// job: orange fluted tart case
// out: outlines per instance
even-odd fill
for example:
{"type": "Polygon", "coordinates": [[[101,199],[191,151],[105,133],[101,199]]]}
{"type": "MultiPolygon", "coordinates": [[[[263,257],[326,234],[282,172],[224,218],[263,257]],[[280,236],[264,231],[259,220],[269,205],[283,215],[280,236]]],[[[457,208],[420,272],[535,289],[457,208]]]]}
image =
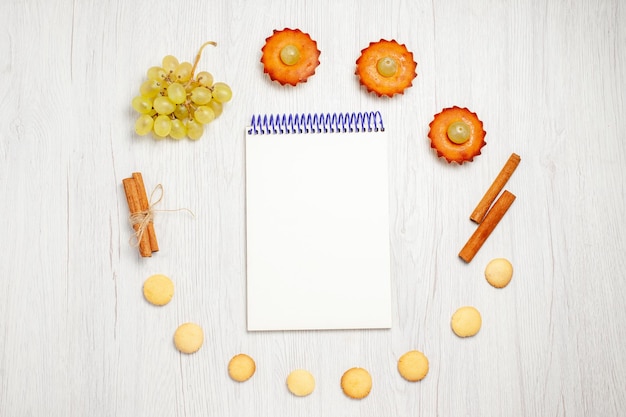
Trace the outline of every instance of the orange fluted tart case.
{"type": "Polygon", "coordinates": [[[433,120],[429,125],[430,129],[428,136],[431,142],[431,147],[436,150],[438,156],[446,159],[448,163],[455,162],[459,164],[472,161],[474,157],[481,154],[481,150],[486,144],[485,140],[486,132],[483,128],[483,124],[476,114],[468,109],[454,106],[453,107],[445,108],[439,113],[435,115],[433,120]]]}
{"type": "Polygon", "coordinates": [[[286,28],[282,30],[274,30],[272,35],[266,39],[266,42],[262,49],[262,56],[261,61],[264,67],[264,72],[268,74],[271,80],[276,81],[283,85],[289,85],[294,86],[302,82],[306,82],[309,77],[314,74],[317,67],[320,63],[319,59],[320,53],[317,47],[317,43],[307,34],[298,29],[292,29],[286,28]]]}
{"type": "Polygon", "coordinates": [[[386,40],[382,39],[377,42],[371,42],[368,47],[362,50],[360,56],[356,62],[356,74],[358,77],[361,85],[365,86],[368,92],[372,92],[379,96],[384,96],[391,97],[397,94],[403,94],[405,89],[412,86],[412,81],[417,75],[416,71],[417,64],[413,58],[413,54],[408,50],[404,44],[400,44],[394,40],[386,40]]]}

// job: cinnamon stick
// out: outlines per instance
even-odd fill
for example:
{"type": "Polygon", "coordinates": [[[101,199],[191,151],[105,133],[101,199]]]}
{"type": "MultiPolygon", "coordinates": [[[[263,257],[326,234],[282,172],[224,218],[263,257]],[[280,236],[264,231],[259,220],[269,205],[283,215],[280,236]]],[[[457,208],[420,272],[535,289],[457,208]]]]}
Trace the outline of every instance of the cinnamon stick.
{"type": "MultiPolygon", "coordinates": [[[[129,208],[131,215],[141,212],[141,204],[139,198],[139,193],[137,183],[134,178],[127,178],[122,180],[129,208]]],[[[152,251],[147,233],[143,233],[139,242],[139,252],[142,257],[151,257],[152,251]]],[[[134,224],[133,227],[136,233],[139,230],[140,224],[134,224]]]]}
{"type": "Polygon", "coordinates": [[[494,201],[512,175],[519,163],[521,159],[519,155],[512,153],[511,155],[499,173],[470,216],[471,220],[477,223],[481,223],[488,211],[494,201]]]}
{"type": "MultiPolygon", "coordinates": [[[[150,209],[150,205],[144,183],[142,175],[140,172],[133,172],[132,177],[136,182],[141,211],[146,212],[150,209]]],[[[150,220],[145,231],[148,237],[152,253],[158,251],[159,249],[153,222],[150,220]]]]}
{"type": "Polygon", "coordinates": [[[460,252],[458,256],[467,263],[471,261],[493,231],[515,199],[515,195],[506,190],[505,190],[487,213],[483,220],[478,226],[474,232],[460,252]]]}

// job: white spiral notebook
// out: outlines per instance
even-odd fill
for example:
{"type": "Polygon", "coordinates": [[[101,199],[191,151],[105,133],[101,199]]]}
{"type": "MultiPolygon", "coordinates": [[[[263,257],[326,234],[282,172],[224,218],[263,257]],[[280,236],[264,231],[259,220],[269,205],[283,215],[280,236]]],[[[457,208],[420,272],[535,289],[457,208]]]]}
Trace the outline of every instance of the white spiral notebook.
{"type": "Polygon", "coordinates": [[[246,188],[247,326],[249,331],[324,329],[391,328],[391,301],[387,137],[380,112],[364,113],[254,116],[245,134],[246,188]]]}

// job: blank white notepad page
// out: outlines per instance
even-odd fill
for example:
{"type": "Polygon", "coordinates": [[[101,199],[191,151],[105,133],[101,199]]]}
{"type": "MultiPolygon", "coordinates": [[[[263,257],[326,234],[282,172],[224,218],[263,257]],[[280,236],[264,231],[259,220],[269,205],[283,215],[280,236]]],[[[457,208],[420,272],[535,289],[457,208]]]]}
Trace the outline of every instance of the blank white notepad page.
{"type": "Polygon", "coordinates": [[[389,241],[387,140],[384,131],[373,132],[280,134],[246,134],[247,292],[247,330],[273,330],[391,328],[390,250],[389,241]]]}

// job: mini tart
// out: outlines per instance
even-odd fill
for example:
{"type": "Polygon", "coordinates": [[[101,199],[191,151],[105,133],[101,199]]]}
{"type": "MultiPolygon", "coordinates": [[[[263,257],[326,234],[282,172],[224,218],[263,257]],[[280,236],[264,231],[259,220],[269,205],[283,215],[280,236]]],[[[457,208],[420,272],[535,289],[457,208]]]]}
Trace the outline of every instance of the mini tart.
{"type": "Polygon", "coordinates": [[[436,114],[432,122],[429,124],[430,128],[428,135],[431,141],[431,147],[436,150],[438,156],[446,159],[449,163],[454,162],[461,164],[467,161],[472,161],[474,157],[481,154],[481,148],[486,145],[485,138],[486,133],[483,128],[483,123],[478,119],[477,115],[466,108],[461,108],[455,106],[448,108],[444,108],[440,113],[436,114]],[[456,143],[451,140],[448,135],[448,128],[453,124],[458,122],[464,123],[469,129],[469,137],[464,143],[456,143]]]}
{"type": "Polygon", "coordinates": [[[278,82],[283,85],[288,84],[294,86],[300,82],[306,82],[308,78],[315,73],[316,67],[320,64],[319,60],[320,52],[317,47],[317,43],[307,34],[297,29],[292,29],[286,28],[282,30],[274,30],[273,35],[267,38],[265,44],[262,49],[262,56],[261,61],[264,66],[264,72],[268,74],[271,79],[278,82]],[[281,57],[281,53],[285,47],[291,48],[293,52],[299,53],[299,58],[295,59],[296,62],[290,65],[286,64],[281,57]]]}
{"type": "Polygon", "coordinates": [[[371,43],[368,47],[362,50],[360,56],[356,62],[357,67],[355,73],[359,78],[361,85],[365,86],[369,92],[373,92],[380,96],[386,96],[391,97],[395,94],[403,94],[404,90],[412,85],[412,81],[417,75],[416,71],[417,64],[413,58],[413,54],[409,52],[404,44],[399,44],[394,40],[389,41],[382,39],[380,41],[371,43]],[[382,73],[379,70],[379,62],[382,60],[388,60],[387,70],[382,73]],[[394,69],[390,69],[389,63],[394,69]]]}

